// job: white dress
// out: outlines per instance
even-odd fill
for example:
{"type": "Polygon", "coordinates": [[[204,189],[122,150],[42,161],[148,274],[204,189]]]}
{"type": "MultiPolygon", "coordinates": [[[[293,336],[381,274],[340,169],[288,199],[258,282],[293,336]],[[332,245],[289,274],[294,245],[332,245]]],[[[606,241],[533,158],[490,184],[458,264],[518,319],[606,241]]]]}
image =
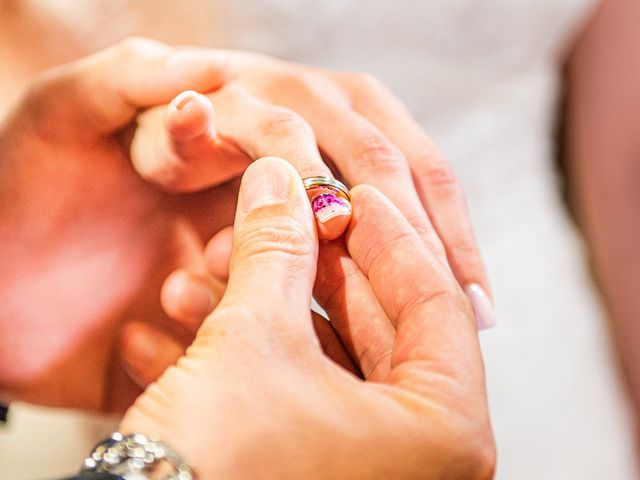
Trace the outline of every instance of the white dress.
{"type": "Polygon", "coordinates": [[[384,81],[407,105],[451,161],[465,187],[480,245],[487,263],[496,302],[498,327],[481,335],[486,364],[490,408],[498,446],[498,478],[507,480],[636,479],[629,415],[617,377],[602,314],[586,270],[582,246],[561,202],[553,158],[553,136],[559,90],[559,70],[567,44],[595,6],[593,0],[421,0],[397,2],[362,0],[273,0],[267,1],[235,0],[227,11],[228,46],[262,51],[292,60],[342,69],[369,71],[384,81]]]}
{"type": "MultiPolygon", "coordinates": [[[[236,0],[208,4],[211,23],[216,25],[215,44],[264,52],[295,61],[342,69],[368,71],[383,80],[407,105],[451,161],[466,189],[473,220],[492,282],[499,326],[482,334],[491,412],[499,451],[498,480],[628,480],[636,477],[629,417],[616,374],[601,310],[586,271],[582,245],[561,201],[553,161],[553,130],[559,90],[559,66],[568,41],[594,6],[592,0],[421,0],[398,2],[364,0],[236,0]]],[[[0,434],[0,478],[10,447],[0,434]]]]}

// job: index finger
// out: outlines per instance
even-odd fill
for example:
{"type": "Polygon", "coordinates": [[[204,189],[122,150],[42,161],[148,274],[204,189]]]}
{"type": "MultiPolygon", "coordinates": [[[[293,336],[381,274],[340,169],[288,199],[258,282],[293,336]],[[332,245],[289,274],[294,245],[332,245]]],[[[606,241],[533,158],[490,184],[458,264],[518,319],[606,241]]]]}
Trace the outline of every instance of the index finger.
{"type": "MultiPolygon", "coordinates": [[[[475,239],[463,189],[449,162],[437,148],[423,129],[414,119],[404,104],[388,91],[386,87],[372,77],[365,75],[357,76],[341,75],[341,80],[345,83],[352,96],[353,108],[379,128],[402,151],[410,166],[417,192],[445,247],[449,264],[455,276],[463,287],[478,285],[490,296],[490,287],[487,274],[475,239]]],[[[490,327],[494,322],[493,315],[489,314],[485,322],[490,327]]]]}
{"type": "Polygon", "coordinates": [[[53,133],[72,136],[77,139],[78,129],[51,128],[60,124],[83,125],[82,132],[88,136],[103,135],[119,129],[131,121],[139,109],[169,102],[177,94],[189,88],[201,92],[210,92],[224,83],[228,75],[228,61],[226,55],[218,51],[202,49],[175,49],[156,41],[140,38],[130,38],[116,45],[72,63],[55,68],[41,76],[28,93],[27,100],[34,106],[33,111],[40,132],[47,135],[53,133]]]}
{"type": "Polygon", "coordinates": [[[390,319],[397,326],[397,335],[391,360],[390,383],[401,384],[412,390],[425,395],[432,394],[432,386],[426,379],[433,373],[451,380],[467,382],[477,392],[483,390],[482,362],[471,305],[447,267],[425,244],[398,209],[373,187],[363,185],[352,189],[353,217],[347,235],[347,246],[350,254],[358,266],[368,278],[375,295],[390,319]]]}

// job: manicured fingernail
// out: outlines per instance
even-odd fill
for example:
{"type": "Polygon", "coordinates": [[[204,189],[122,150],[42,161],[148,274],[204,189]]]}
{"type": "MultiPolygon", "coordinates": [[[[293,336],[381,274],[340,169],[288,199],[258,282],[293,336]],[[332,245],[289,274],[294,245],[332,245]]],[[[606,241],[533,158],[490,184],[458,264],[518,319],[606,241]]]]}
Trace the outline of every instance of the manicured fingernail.
{"type": "Polygon", "coordinates": [[[170,105],[177,110],[182,110],[187,104],[191,102],[196,98],[197,94],[196,91],[188,90],[181,93],[175,97],[172,101],[170,105]]]}
{"type": "Polygon", "coordinates": [[[483,330],[495,327],[496,323],[495,310],[489,298],[483,288],[478,284],[468,284],[465,290],[465,292],[472,302],[477,324],[479,330],[483,330]]]}
{"type": "Polygon", "coordinates": [[[314,197],[312,201],[312,209],[317,221],[317,225],[319,238],[326,240],[332,240],[340,237],[349,224],[352,210],[350,202],[332,193],[323,193],[314,197]]]}
{"type": "Polygon", "coordinates": [[[316,218],[320,223],[325,223],[336,217],[343,216],[351,216],[351,206],[349,202],[331,193],[324,193],[317,196],[313,199],[312,206],[313,211],[316,218]]]}
{"type": "Polygon", "coordinates": [[[291,182],[292,178],[290,170],[278,162],[259,160],[249,167],[246,171],[243,178],[241,187],[242,203],[242,208],[245,213],[267,206],[285,203],[288,200],[291,187],[291,182]]]}

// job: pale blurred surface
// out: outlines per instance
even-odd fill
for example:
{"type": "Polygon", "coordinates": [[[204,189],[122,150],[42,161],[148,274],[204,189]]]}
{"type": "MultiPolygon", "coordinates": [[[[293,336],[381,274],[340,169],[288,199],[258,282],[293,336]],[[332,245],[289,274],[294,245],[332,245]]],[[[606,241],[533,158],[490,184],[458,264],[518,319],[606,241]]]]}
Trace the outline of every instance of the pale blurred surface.
{"type": "MultiPolygon", "coordinates": [[[[553,164],[553,130],[559,86],[559,65],[569,39],[594,4],[589,0],[485,0],[446,0],[394,2],[355,0],[300,1],[286,0],[215,2],[196,1],[176,2],[48,2],[41,0],[33,4],[49,4],[49,16],[53,15],[76,32],[70,37],[78,51],[92,50],[133,32],[171,41],[202,43],[258,50],[297,61],[344,69],[369,71],[383,80],[403,99],[450,159],[467,190],[471,211],[494,287],[499,325],[482,336],[487,369],[490,402],[499,451],[498,479],[593,479],[628,480],[636,477],[629,419],[614,365],[600,309],[586,271],[580,239],[567,217],[559,195],[553,164]],[[151,7],[154,15],[143,15],[151,7]]],[[[67,467],[80,458],[96,439],[74,418],[22,421],[19,414],[0,444],[0,478],[32,478],[61,470],[43,464],[22,473],[15,460],[24,457],[24,444],[10,439],[16,435],[43,448],[56,431],[68,432],[72,441],[50,458],[67,467]]],[[[60,58],[75,56],[60,43],[60,58]]]]}
{"type": "Polygon", "coordinates": [[[57,410],[23,404],[13,404],[10,413],[10,422],[6,425],[0,425],[0,476],[3,480],[24,479],[52,479],[67,476],[78,471],[83,460],[97,440],[106,436],[117,429],[117,421],[113,418],[83,414],[72,411],[57,410]]]}

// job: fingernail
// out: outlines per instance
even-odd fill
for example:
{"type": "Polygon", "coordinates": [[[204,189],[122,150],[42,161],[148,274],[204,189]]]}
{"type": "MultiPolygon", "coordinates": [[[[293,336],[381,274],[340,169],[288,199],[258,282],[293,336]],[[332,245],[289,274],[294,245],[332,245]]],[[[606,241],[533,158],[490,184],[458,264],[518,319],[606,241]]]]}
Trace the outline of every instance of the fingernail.
{"type": "Polygon", "coordinates": [[[172,100],[168,108],[167,125],[173,140],[185,142],[191,140],[207,131],[211,138],[216,138],[216,133],[213,120],[213,108],[208,98],[192,90],[188,90],[181,93],[172,100]]]}
{"type": "Polygon", "coordinates": [[[333,193],[323,193],[313,196],[313,192],[307,192],[312,199],[311,204],[314,215],[317,220],[318,235],[321,240],[334,240],[342,235],[350,223],[352,208],[349,201],[333,193]]]}
{"type": "Polygon", "coordinates": [[[478,284],[473,283],[468,285],[465,289],[465,292],[470,299],[472,303],[476,319],[478,330],[483,330],[495,327],[497,323],[494,308],[489,298],[483,288],[478,284]]]}
{"type": "Polygon", "coordinates": [[[288,199],[291,186],[291,174],[289,170],[286,166],[274,161],[265,159],[261,159],[251,165],[246,171],[243,178],[241,187],[242,197],[242,206],[245,213],[267,206],[285,203],[288,199]]]}
{"type": "Polygon", "coordinates": [[[322,223],[325,223],[334,218],[340,216],[350,216],[352,210],[349,202],[331,193],[324,193],[317,196],[313,199],[312,206],[313,212],[317,220],[322,223]]]}
{"type": "Polygon", "coordinates": [[[170,105],[177,110],[182,110],[187,104],[191,102],[196,98],[197,94],[194,90],[188,90],[181,93],[175,97],[172,101],[170,105]]]}

